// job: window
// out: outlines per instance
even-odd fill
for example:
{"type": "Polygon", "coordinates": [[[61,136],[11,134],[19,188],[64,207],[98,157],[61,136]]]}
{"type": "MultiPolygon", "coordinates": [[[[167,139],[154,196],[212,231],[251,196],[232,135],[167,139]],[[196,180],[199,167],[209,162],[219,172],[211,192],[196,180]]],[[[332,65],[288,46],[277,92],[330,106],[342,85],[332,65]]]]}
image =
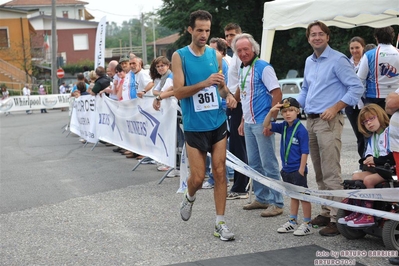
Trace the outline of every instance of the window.
{"type": "Polygon", "coordinates": [[[294,83],[285,83],[287,84],[282,84],[282,93],[285,94],[298,94],[299,92],[299,87],[294,83]]]}
{"type": "Polygon", "coordinates": [[[8,31],[8,28],[0,28],[0,48],[8,48],[10,47],[8,31]]]}
{"type": "Polygon", "coordinates": [[[63,18],[68,18],[68,11],[62,11],[63,15],[63,18]]]}
{"type": "Polygon", "coordinates": [[[73,39],[74,49],[75,51],[82,50],[87,50],[89,49],[89,45],[88,36],[87,34],[75,34],[74,36],[73,34],[73,39]]]}

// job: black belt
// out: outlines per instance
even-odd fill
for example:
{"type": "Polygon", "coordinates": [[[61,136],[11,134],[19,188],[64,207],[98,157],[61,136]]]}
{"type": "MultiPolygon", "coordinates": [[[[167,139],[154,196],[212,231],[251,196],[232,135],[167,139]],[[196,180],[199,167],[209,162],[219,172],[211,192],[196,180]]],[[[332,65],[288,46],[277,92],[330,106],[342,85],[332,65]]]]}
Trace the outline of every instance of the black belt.
{"type": "MultiPolygon", "coordinates": [[[[321,114],[306,114],[308,118],[313,119],[319,118],[321,114]]],[[[343,114],[342,111],[340,111],[336,114],[343,114]]]]}

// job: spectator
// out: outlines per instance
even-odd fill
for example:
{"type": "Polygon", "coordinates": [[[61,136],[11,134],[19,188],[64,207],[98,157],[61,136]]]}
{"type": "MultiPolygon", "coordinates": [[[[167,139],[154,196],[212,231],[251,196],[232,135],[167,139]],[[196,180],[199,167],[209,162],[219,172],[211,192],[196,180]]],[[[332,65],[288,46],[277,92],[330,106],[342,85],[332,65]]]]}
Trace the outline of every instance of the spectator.
{"type": "MultiPolygon", "coordinates": [[[[245,140],[249,166],[260,173],[268,177],[276,180],[280,180],[278,160],[275,155],[275,134],[263,126],[263,121],[272,107],[282,100],[282,93],[273,67],[267,62],[258,58],[260,51],[259,45],[250,34],[239,34],[232,40],[232,48],[242,62],[239,77],[241,81],[239,92],[243,111],[243,115],[241,123],[238,128],[238,132],[241,136],[245,136],[245,140]]],[[[254,201],[244,206],[244,210],[263,209],[267,209],[261,212],[261,217],[271,217],[283,214],[284,201],[281,193],[271,189],[255,180],[254,179],[253,186],[254,192],[256,197],[254,201]]]]}
{"type": "MultiPolygon", "coordinates": [[[[330,37],[330,30],[324,23],[317,21],[308,25],[306,32],[306,36],[314,52],[306,60],[305,64],[304,79],[302,89],[297,99],[307,115],[307,127],[309,134],[309,142],[310,154],[315,172],[317,185],[319,190],[333,190],[342,189],[341,168],[340,162],[341,148],[341,138],[344,122],[344,117],[341,110],[347,106],[353,106],[357,104],[364,91],[364,89],[360,81],[357,77],[349,60],[344,54],[332,49],[328,44],[330,37]]],[[[321,214],[313,219],[310,224],[320,226],[328,226],[318,231],[321,236],[334,236],[339,234],[336,224],[336,219],[337,209],[323,205],[321,214]]],[[[330,200],[340,201],[342,198],[334,197],[325,197],[330,200]]]]}
{"type": "Polygon", "coordinates": [[[392,44],[395,34],[392,27],[385,27],[383,28],[376,28],[374,31],[374,36],[378,44],[376,48],[366,52],[361,61],[357,75],[362,81],[366,89],[365,102],[368,103],[377,103],[381,108],[385,109],[385,99],[389,93],[393,92],[398,88],[399,80],[399,52],[392,44]]]}
{"type": "Polygon", "coordinates": [[[81,96],[87,95],[91,95],[87,92],[87,88],[86,84],[87,85],[85,81],[80,81],[75,85],[77,86],[77,90],[79,91],[81,96]]]}
{"type": "MultiPolygon", "coordinates": [[[[47,94],[45,89],[43,85],[40,85],[38,91],[39,95],[45,95],[47,94]]],[[[47,110],[45,109],[41,109],[41,113],[47,113],[47,110]]]]}
{"type": "MultiPolygon", "coordinates": [[[[85,77],[83,73],[78,73],[77,76],[77,83],[82,82],[84,82],[86,85],[86,90],[90,89],[89,88],[89,84],[86,83],[86,81],[85,77]]],[[[74,92],[78,91],[77,90],[77,84],[75,84],[72,88],[71,92],[73,96],[74,92]]]]}
{"type": "Polygon", "coordinates": [[[92,91],[95,95],[99,93],[101,91],[110,86],[111,80],[108,76],[106,76],[104,67],[100,66],[96,68],[95,72],[98,78],[96,79],[95,84],[93,87],[92,91]]]}
{"type": "MultiPolygon", "coordinates": [[[[4,83],[1,87],[2,96],[1,100],[3,101],[6,100],[9,96],[9,92],[6,86],[5,85],[4,83]]],[[[12,113],[6,111],[5,114],[7,116],[12,113]]]]}
{"type": "MultiPolygon", "coordinates": [[[[27,96],[29,99],[30,94],[31,96],[31,91],[29,87],[29,84],[25,84],[25,86],[22,91],[24,96],[27,96]]],[[[32,110],[26,110],[26,114],[31,114],[33,113],[32,110]]]]}
{"type": "MultiPolygon", "coordinates": [[[[361,159],[362,158],[365,150],[365,140],[363,135],[359,131],[357,125],[357,120],[360,110],[364,106],[363,99],[360,99],[358,103],[354,106],[349,106],[345,107],[345,113],[350,123],[357,140],[358,153],[361,159]]],[[[350,61],[352,64],[356,73],[357,73],[360,65],[361,59],[364,53],[365,42],[364,42],[363,38],[356,36],[351,39],[349,43],[349,48],[351,55],[350,61]]]]}
{"type": "MultiPolygon", "coordinates": [[[[236,94],[237,106],[238,107],[233,109],[227,108],[226,113],[228,119],[230,131],[229,144],[228,148],[231,153],[245,163],[248,163],[245,139],[245,137],[239,135],[238,130],[243,114],[242,106],[239,95],[239,75],[240,67],[242,62],[235,53],[232,52],[231,43],[235,36],[242,33],[241,27],[235,23],[229,23],[224,28],[225,37],[227,42],[227,54],[232,56],[229,64],[227,86],[231,93],[236,94]]],[[[234,182],[227,196],[228,199],[246,198],[248,194],[246,190],[249,179],[247,176],[237,171],[234,171],[234,182]]]]}
{"type": "Polygon", "coordinates": [[[152,89],[154,84],[150,77],[147,73],[143,71],[143,67],[144,67],[142,59],[138,57],[134,57],[134,58],[130,60],[130,65],[132,73],[134,73],[135,79],[135,85],[137,93],[137,96],[141,98],[148,92],[152,89]]]}
{"type": "MultiPolygon", "coordinates": [[[[385,179],[376,172],[375,167],[384,167],[385,163],[395,164],[392,152],[389,151],[389,139],[388,135],[389,131],[389,119],[385,111],[378,104],[369,104],[361,109],[358,119],[358,127],[361,133],[368,138],[367,148],[364,156],[360,161],[363,167],[363,172],[355,172],[352,177],[353,180],[362,180],[366,188],[373,188],[379,183],[383,182],[385,179]]],[[[374,225],[374,216],[368,214],[364,214],[356,212],[352,212],[352,213],[338,220],[339,223],[344,224],[350,227],[366,227],[374,225]]],[[[361,203],[363,207],[372,208],[373,202],[369,200],[362,200],[361,203]]]]}
{"type": "MultiPolygon", "coordinates": [[[[274,106],[267,115],[263,124],[265,128],[269,128],[273,132],[277,132],[281,134],[280,151],[281,160],[283,168],[280,172],[284,182],[303,187],[308,188],[307,183],[307,160],[309,152],[308,142],[309,142],[308,132],[297,117],[300,112],[300,106],[296,99],[290,97],[282,100],[282,102],[274,106]],[[280,110],[284,120],[284,123],[271,123],[271,117],[277,115],[280,110]]],[[[290,205],[290,213],[289,220],[276,231],[280,233],[284,233],[293,232],[294,235],[301,236],[312,234],[313,232],[311,222],[311,206],[310,202],[291,198],[290,205]],[[298,227],[297,219],[298,213],[299,203],[302,203],[303,215],[303,223],[298,227]]]]}

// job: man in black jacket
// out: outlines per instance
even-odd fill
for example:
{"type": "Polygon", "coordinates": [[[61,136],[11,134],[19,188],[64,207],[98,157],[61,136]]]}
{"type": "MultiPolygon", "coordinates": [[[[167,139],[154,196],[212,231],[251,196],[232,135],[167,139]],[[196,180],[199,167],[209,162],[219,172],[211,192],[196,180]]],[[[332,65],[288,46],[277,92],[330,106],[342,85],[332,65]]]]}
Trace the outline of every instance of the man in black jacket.
{"type": "Polygon", "coordinates": [[[92,93],[93,91],[96,95],[97,94],[101,91],[110,86],[111,80],[106,74],[104,67],[100,66],[98,67],[97,67],[95,71],[98,78],[96,79],[94,87],[92,89],[92,93]]]}

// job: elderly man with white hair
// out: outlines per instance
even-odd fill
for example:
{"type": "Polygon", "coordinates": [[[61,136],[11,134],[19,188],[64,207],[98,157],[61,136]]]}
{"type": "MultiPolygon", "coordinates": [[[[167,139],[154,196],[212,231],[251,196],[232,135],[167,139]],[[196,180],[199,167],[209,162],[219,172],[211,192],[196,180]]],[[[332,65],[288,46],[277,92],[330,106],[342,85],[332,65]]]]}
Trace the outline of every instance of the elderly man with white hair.
{"type": "MultiPolygon", "coordinates": [[[[246,147],[249,166],[265,176],[278,180],[280,179],[279,166],[275,153],[275,135],[268,128],[264,128],[263,122],[271,107],[280,102],[282,98],[282,93],[273,67],[267,62],[258,57],[260,49],[258,44],[250,34],[239,34],[232,40],[232,48],[242,62],[239,72],[239,90],[236,91],[236,98],[240,97],[243,111],[243,116],[242,121],[238,129],[240,135],[245,136],[246,147]]],[[[244,206],[244,210],[263,209],[267,209],[261,212],[261,217],[270,217],[280,215],[283,213],[284,202],[281,193],[271,189],[254,180],[254,192],[256,197],[253,202],[244,206]]]]}

